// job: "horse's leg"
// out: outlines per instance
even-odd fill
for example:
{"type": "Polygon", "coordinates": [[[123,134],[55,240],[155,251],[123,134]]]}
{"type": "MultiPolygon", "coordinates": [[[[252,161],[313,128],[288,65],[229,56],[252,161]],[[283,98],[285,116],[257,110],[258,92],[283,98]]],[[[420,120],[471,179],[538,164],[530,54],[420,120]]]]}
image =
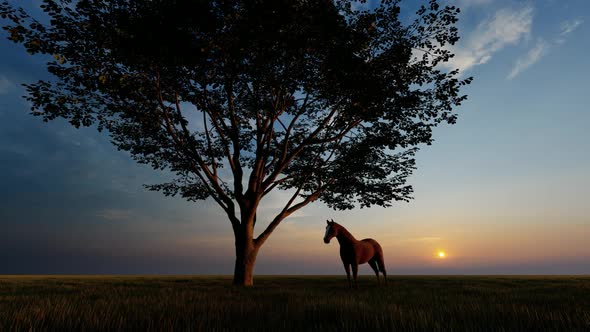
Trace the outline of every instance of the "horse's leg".
{"type": "Polygon", "coordinates": [[[376,259],[371,259],[368,263],[374,271],[376,275],[378,283],[379,286],[380,284],[379,272],[376,259]]]}
{"type": "Polygon", "coordinates": [[[351,287],[350,270],[350,264],[343,262],[347,277],[348,285],[350,289],[351,287]]]}
{"type": "Polygon", "coordinates": [[[379,270],[381,271],[384,276],[384,283],[387,284],[387,275],[384,263],[384,260],[383,253],[381,252],[377,261],[379,270]]]}
{"type": "Polygon", "coordinates": [[[354,282],[354,287],[357,288],[358,288],[357,281],[358,268],[358,264],[357,262],[353,262],[352,265],[352,270],[354,282]]]}

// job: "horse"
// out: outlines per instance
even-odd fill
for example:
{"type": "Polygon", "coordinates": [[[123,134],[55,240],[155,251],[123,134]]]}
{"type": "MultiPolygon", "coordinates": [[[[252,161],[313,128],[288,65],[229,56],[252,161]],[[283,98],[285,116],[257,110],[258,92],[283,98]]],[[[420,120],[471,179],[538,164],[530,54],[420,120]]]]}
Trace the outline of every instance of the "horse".
{"type": "Polygon", "coordinates": [[[383,273],[385,285],[387,282],[387,275],[384,263],[383,250],[376,240],[370,239],[356,240],[353,235],[342,226],[336,222],[327,220],[327,224],[324,239],[324,243],[329,244],[332,238],[336,237],[340,245],[340,254],[347,276],[349,288],[352,286],[350,276],[350,268],[352,265],[352,270],[354,282],[354,287],[357,288],[357,281],[358,265],[368,263],[374,271],[377,277],[378,284],[380,284],[379,272],[383,273]]]}

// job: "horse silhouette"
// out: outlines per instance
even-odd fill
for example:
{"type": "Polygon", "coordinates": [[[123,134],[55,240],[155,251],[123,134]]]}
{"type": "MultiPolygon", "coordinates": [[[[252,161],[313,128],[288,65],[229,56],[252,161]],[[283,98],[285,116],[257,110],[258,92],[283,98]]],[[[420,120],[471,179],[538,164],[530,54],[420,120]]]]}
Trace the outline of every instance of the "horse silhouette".
{"type": "Polygon", "coordinates": [[[387,283],[387,276],[384,264],[383,251],[377,241],[370,239],[356,240],[352,234],[342,226],[336,222],[327,220],[326,233],[325,231],[324,242],[328,245],[333,237],[336,237],[340,245],[340,254],[347,276],[349,287],[352,287],[350,276],[350,268],[352,265],[352,270],[355,289],[357,286],[357,281],[358,265],[368,263],[374,271],[377,277],[378,284],[380,284],[379,271],[383,274],[385,283],[387,283]]]}

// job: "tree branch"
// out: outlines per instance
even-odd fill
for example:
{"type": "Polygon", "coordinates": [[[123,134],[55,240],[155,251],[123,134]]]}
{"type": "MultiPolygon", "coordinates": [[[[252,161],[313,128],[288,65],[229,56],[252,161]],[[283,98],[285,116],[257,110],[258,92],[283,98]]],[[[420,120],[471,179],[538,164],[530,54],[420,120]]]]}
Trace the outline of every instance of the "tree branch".
{"type": "Polygon", "coordinates": [[[213,152],[210,134],[207,124],[206,112],[203,112],[203,117],[204,129],[206,133],[206,137],[208,150],[210,157],[214,175],[217,176],[217,169],[215,157],[213,154],[213,152]]]}
{"type": "Polygon", "coordinates": [[[238,122],[237,122],[235,114],[233,92],[233,86],[232,82],[226,82],[225,86],[226,90],[228,108],[230,115],[230,124],[231,126],[230,137],[232,141],[233,151],[233,155],[232,155],[234,166],[232,170],[234,181],[234,195],[240,204],[243,194],[243,186],[242,181],[243,175],[243,171],[240,160],[240,150],[241,148],[239,140],[240,131],[238,122]]]}
{"type": "Polygon", "coordinates": [[[166,106],[163,99],[160,81],[160,74],[157,70],[156,82],[158,102],[162,110],[164,117],[166,130],[180,150],[184,150],[187,154],[187,156],[196,161],[200,168],[198,168],[193,164],[193,168],[197,176],[202,180],[205,185],[211,184],[219,197],[212,196],[218,204],[222,201],[226,204],[219,204],[226,212],[232,224],[236,221],[234,204],[231,199],[220,186],[218,181],[218,177],[212,173],[208,166],[206,165],[197,151],[192,152],[186,147],[186,143],[179,139],[176,130],[171,121],[168,110],[170,107],[166,106]],[[206,181],[201,171],[204,173],[209,182],[206,181]]]}
{"type": "Polygon", "coordinates": [[[290,206],[298,195],[301,188],[299,188],[296,192],[291,198],[287,204],[283,209],[272,221],[262,233],[254,240],[256,245],[257,246],[261,246],[268,238],[274,230],[283,220],[296,211],[302,208],[312,202],[318,199],[321,194],[327,187],[327,185],[325,185],[319,189],[315,192],[308,196],[302,201],[291,207],[290,206]]]}
{"type": "Polygon", "coordinates": [[[325,127],[332,119],[336,112],[336,108],[333,108],[328,115],[322,122],[307,138],[302,141],[300,145],[284,158],[285,159],[281,158],[277,167],[264,181],[262,186],[265,191],[268,187],[285,168],[304,148],[312,142],[315,138],[325,127]]]}
{"type": "MultiPolygon", "coordinates": [[[[273,220],[265,230],[256,240],[257,245],[262,245],[278,225],[283,220],[294,212],[312,202],[316,200],[331,182],[323,186],[319,185],[316,191],[308,196],[301,202],[291,207],[292,204],[299,195],[308,180],[312,175],[317,166],[317,162],[321,157],[321,152],[320,150],[310,165],[310,170],[300,184],[296,191],[291,197],[283,209],[273,220]]],[[[281,181],[284,181],[289,177],[281,178],[281,181]]],[[[276,186],[278,182],[274,182],[272,187],[276,186]]],[[[333,153],[331,153],[328,159],[329,160],[333,153]]],[[[268,189],[267,193],[273,189],[268,189]]]]}

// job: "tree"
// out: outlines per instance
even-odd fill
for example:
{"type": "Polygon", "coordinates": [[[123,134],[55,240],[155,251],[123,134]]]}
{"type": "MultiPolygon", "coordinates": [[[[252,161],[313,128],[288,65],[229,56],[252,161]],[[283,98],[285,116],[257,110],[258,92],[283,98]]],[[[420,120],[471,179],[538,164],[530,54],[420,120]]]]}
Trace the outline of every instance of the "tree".
{"type": "Polygon", "coordinates": [[[436,67],[453,56],[448,47],[458,40],[456,7],[440,7],[435,0],[420,8],[413,23],[402,24],[399,1],[383,0],[376,9],[366,10],[348,0],[242,0],[178,1],[162,0],[44,0],[41,7],[50,20],[44,23],[4,0],[0,6],[1,17],[7,20],[8,39],[25,46],[28,53],[52,56],[46,67],[55,79],[25,85],[32,114],[46,121],[64,117],[74,126],[95,126],[99,131],[106,130],[117,149],[128,151],[136,161],[176,175],[171,182],[151,185],[146,188],[196,201],[211,198],[226,212],[234,233],[236,254],[234,285],[252,285],[254,265],[258,251],[277,226],[292,213],[317,200],[334,209],[391,205],[393,201],[409,201],[413,189],[405,182],[415,167],[414,157],[419,145],[432,143],[432,129],[442,122],[455,123],[454,108],[467,98],[459,90],[472,79],[461,79],[456,70],[446,72],[436,67]],[[286,190],[292,195],[283,208],[258,235],[254,234],[258,206],[275,189],[286,190]]]}

